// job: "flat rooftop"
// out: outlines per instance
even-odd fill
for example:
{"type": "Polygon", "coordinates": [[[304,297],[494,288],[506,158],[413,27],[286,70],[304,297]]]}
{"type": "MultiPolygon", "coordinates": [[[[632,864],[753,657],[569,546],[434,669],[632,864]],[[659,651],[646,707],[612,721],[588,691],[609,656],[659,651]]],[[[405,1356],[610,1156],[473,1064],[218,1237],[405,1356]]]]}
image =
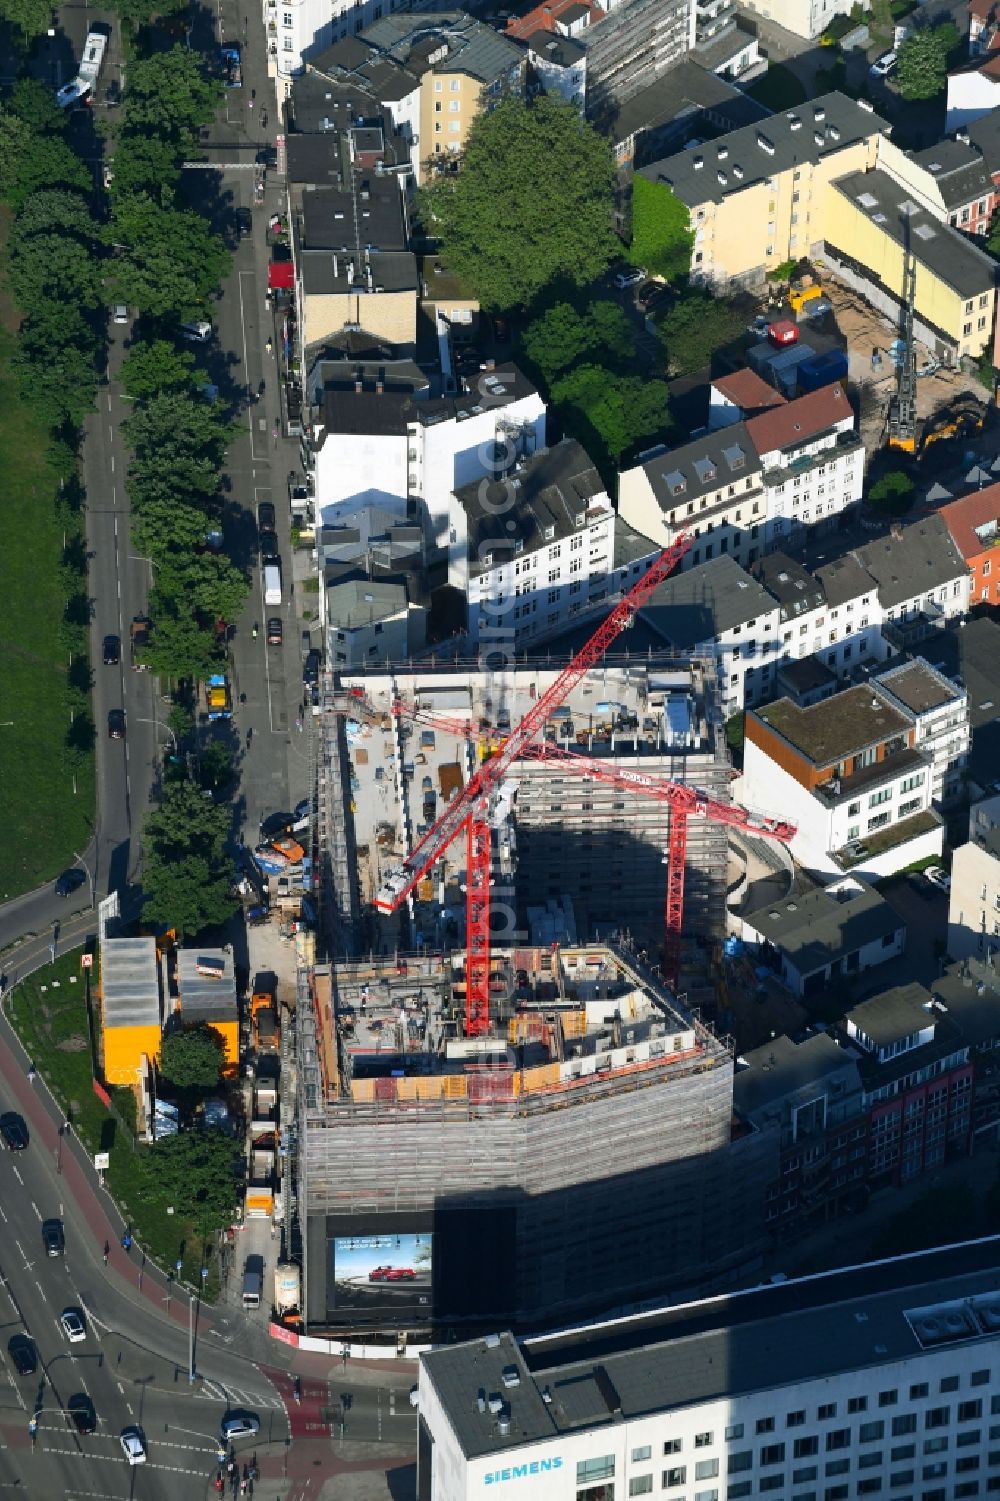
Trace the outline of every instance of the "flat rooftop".
{"type": "Polygon", "coordinates": [[[237,996],[232,951],[219,948],[179,949],[177,956],[177,980],[184,1023],[221,1021],[234,1022],[238,1020],[237,996]]]}
{"type": "Polygon", "coordinates": [[[753,717],[777,733],[817,767],[828,767],[897,735],[905,735],[913,726],[908,718],[872,692],[870,687],[858,685],[809,707],[801,708],[788,698],[780,699],[753,713],[753,717]]]}
{"type": "Polygon", "coordinates": [[[108,1028],[161,1026],[162,1022],[158,963],[155,937],[107,938],[101,945],[101,982],[104,1026],[108,1028]]]}
{"type": "Polygon", "coordinates": [[[936,1015],[930,1008],[932,995],[916,981],[902,986],[893,987],[864,1002],[847,1013],[845,1019],[877,1047],[887,1046],[916,1032],[933,1027],[936,1015]]]}
{"type": "Polygon", "coordinates": [[[929,1349],[953,1348],[956,1368],[988,1367],[998,1351],[994,1320],[1000,1316],[1000,1236],[850,1268],[519,1342],[507,1334],[435,1350],[422,1357],[422,1367],[437,1392],[464,1455],[470,1460],[570,1434],[759,1391],[781,1389],[919,1357],[929,1349]],[[509,1430],[500,1434],[493,1412],[478,1410],[479,1391],[499,1396],[509,1411],[509,1430]],[[961,1311],[946,1327],[941,1314],[961,1311]],[[516,1368],[517,1384],[504,1372],[516,1368]]]}
{"type": "Polygon", "coordinates": [[[957,687],[920,657],[878,675],[878,682],[914,714],[923,714],[965,698],[965,691],[957,687]]]}

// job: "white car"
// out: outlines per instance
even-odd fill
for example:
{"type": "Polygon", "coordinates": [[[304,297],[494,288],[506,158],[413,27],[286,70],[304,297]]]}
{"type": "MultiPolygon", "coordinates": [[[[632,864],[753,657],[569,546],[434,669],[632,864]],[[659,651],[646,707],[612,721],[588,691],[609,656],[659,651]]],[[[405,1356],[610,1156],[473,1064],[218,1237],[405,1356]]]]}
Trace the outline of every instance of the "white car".
{"type": "Polygon", "coordinates": [[[896,50],[890,50],[880,55],[871,65],[870,70],[871,77],[885,78],[895,69],[898,59],[896,50]]]}
{"type": "Polygon", "coordinates": [[[145,1440],[142,1430],[136,1427],[130,1427],[123,1430],[120,1436],[120,1444],[125,1458],[130,1466],[134,1466],[145,1463],[147,1459],[145,1440]]]}
{"type": "Polygon", "coordinates": [[[924,874],[928,882],[945,893],[950,892],[951,880],[946,870],[942,866],[933,865],[925,869],[924,874]]]}
{"type": "Polygon", "coordinates": [[[196,320],[196,321],[180,323],[180,331],[183,338],[189,341],[203,343],[208,342],[212,335],[212,324],[206,320],[196,320]]]}
{"type": "Polygon", "coordinates": [[[128,310],[126,304],[115,304],[113,310],[113,322],[117,325],[126,325],[128,322],[128,310]]]}
{"type": "Polygon", "coordinates": [[[60,1316],[60,1325],[68,1341],[72,1343],[84,1341],[86,1337],[86,1330],[83,1318],[79,1310],[72,1307],[67,1307],[60,1316]]]}
{"type": "Polygon", "coordinates": [[[647,276],[646,270],[641,268],[620,271],[615,277],[615,286],[620,290],[625,290],[644,281],[647,276]]]}

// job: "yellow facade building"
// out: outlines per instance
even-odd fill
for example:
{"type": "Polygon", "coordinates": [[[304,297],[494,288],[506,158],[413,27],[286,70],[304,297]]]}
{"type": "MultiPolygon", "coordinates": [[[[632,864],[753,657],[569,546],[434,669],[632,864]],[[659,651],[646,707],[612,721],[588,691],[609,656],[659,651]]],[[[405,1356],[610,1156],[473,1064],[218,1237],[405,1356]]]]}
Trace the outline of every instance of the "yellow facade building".
{"type": "Polygon", "coordinates": [[[134,1086],[140,1082],[143,1059],[154,1060],[159,1054],[163,1014],[159,967],[154,936],[133,938],[107,938],[100,946],[100,979],[104,1075],[106,1082],[113,1085],[134,1086]]]}
{"type": "Polygon", "coordinates": [[[640,170],[651,181],[665,183],[689,209],[695,237],[691,270],[693,280],[709,286],[757,285],[777,266],[818,252],[826,236],[829,183],[841,176],[875,166],[880,133],[888,128],[867,104],[835,92],[664,159],[640,170]]]}
{"type": "Polygon", "coordinates": [[[230,950],[196,948],[177,950],[177,979],[180,1019],[183,1026],[207,1025],[222,1038],[225,1060],[223,1072],[225,1076],[235,1076],[239,1069],[239,1012],[232,954],[230,950]]]}
{"type": "Polygon", "coordinates": [[[823,259],[893,321],[898,317],[902,294],[905,245],[908,241],[916,266],[914,332],[938,358],[951,359],[961,355],[976,358],[993,345],[996,304],[997,263],[962,234],[927,211],[908,192],[906,187],[882,168],[845,175],[828,185],[823,259]]]}

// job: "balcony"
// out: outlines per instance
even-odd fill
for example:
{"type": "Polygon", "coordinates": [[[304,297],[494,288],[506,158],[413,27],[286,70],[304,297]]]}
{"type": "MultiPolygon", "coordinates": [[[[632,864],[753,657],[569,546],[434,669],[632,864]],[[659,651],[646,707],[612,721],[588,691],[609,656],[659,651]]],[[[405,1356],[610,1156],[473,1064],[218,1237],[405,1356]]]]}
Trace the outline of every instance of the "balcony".
{"type": "Polygon", "coordinates": [[[922,752],[908,748],[898,751],[848,777],[835,778],[821,784],[813,789],[814,795],[828,808],[838,807],[845,802],[866,794],[911,772],[922,770],[929,775],[932,769],[931,758],[922,752]]]}
{"type": "Polygon", "coordinates": [[[943,819],[934,809],[927,809],[866,836],[861,841],[862,853],[850,857],[845,849],[832,852],[837,864],[846,872],[860,866],[866,866],[880,857],[922,835],[943,826],[943,819]]]}

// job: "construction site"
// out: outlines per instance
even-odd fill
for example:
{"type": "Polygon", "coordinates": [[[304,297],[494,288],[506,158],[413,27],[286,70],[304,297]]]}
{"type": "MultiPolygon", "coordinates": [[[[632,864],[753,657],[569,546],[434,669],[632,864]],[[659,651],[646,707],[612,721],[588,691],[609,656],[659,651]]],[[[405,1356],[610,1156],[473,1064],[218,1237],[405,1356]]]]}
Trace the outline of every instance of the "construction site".
{"type": "Polygon", "coordinates": [[[309,1330],[441,1338],[503,1319],[523,1328],[684,1291],[724,1286],[753,1269],[764,1242],[762,1187],[773,1170],[774,1143],[732,1121],[733,1049],[703,1022],[684,991],[690,975],[704,979],[724,931],[729,827],[778,841],[791,831],[734,807],[711,670],[697,664],[620,667],[602,664],[605,649],[689,545],[686,537],[660,557],[565,668],[327,677],[320,690],[317,796],[322,913],[331,959],[302,975],[296,1015],[298,1081],[295,1168],[304,1275],[303,1312],[309,1330]]]}

